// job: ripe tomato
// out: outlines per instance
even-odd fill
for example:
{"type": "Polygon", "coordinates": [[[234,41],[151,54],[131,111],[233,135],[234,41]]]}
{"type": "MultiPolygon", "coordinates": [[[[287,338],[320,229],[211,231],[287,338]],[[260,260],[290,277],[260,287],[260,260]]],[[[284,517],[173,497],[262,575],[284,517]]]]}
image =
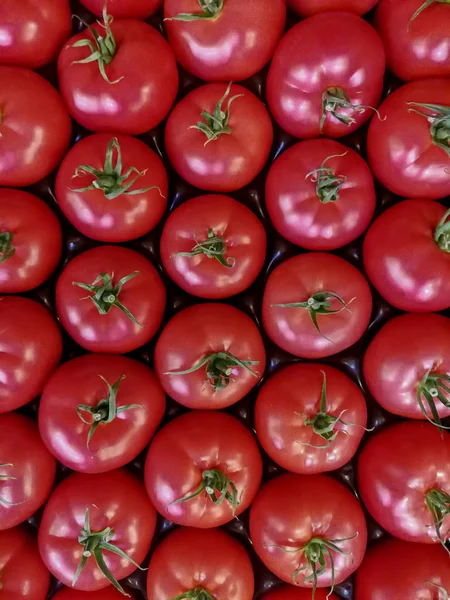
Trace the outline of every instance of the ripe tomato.
{"type": "Polygon", "coordinates": [[[26,186],[34,184],[55,169],[69,145],[71,133],[71,122],[66,109],[57,91],[42,77],[31,71],[17,67],[0,66],[0,79],[2,83],[0,91],[0,186],[26,186]]]}
{"type": "Polygon", "coordinates": [[[101,246],[87,251],[76,257],[65,267],[57,283],[56,290],[56,307],[62,324],[73,339],[84,348],[92,352],[125,353],[135,349],[148,342],[155,334],[162,320],[166,296],[165,289],[157,271],[147,259],[136,251],[117,246],[101,246]]]}
{"type": "Polygon", "coordinates": [[[288,6],[290,8],[303,17],[308,17],[318,13],[336,11],[341,11],[358,15],[363,15],[374,7],[378,0],[287,0],[288,6]]]}
{"type": "Polygon", "coordinates": [[[71,223],[83,234],[93,239],[113,243],[128,241],[146,234],[158,224],[165,210],[168,191],[167,173],[161,160],[146,144],[130,136],[122,135],[96,134],[83,139],[72,148],[63,161],[57,175],[55,187],[56,196],[60,207],[71,223]]]}
{"type": "MultiPolygon", "coordinates": [[[[260,600],[311,600],[311,591],[300,588],[296,588],[291,585],[284,584],[275,588],[262,596],[260,600]]],[[[314,600],[340,600],[336,595],[325,590],[320,589],[315,592],[314,600]]]]}
{"type": "Polygon", "coordinates": [[[332,250],[347,244],[363,233],[371,220],[375,207],[375,193],[372,175],[365,161],[354,151],[332,140],[324,139],[303,141],[290,148],[279,157],[271,167],[266,181],[265,196],[266,205],[272,222],[279,233],[293,243],[311,250],[332,250]]]}
{"type": "Polygon", "coordinates": [[[52,488],[56,470],[56,462],[52,455],[46,449],[39,436],[38,429],[35,423],[26,417],[17,413],[12,412],[0,415],[0,531],[16,526],[34,514],[47,499],[52,488]]]}
{"type": "Polygon", "coordinates": [[[237,419],[225,413],[206,411],[193,411],[179,417],[161,429],[150,445],[145,464],[145,484],[152,503],[162,516],[177,524],[202,528],[218,527],[230,521],[249,507],[260,486],[262,474],[262,461],[255,438],[237,419]]]}
{"type": "MultiPolygon", "coordinates": [[[[113,18],[126,18],[145,19],[149,17],[159,10],[162,6],[164,0],[113,0],[108,3],[108,11],[113,18]]],[[[103,9],[105,4],[104,0],[80,0],[82,4],[97,16],[102,16],[103,9]]]]}
{"type": "Polygon", "coordinates": [[[165,131],[165,142],[167,154],[175,170],[189,183],[201,189],[219,192],[230,192],[243,187],[252,181],[260,172],[268,159],[273,139],[273,129],[269,114],[261,101],[251,92],[239,85],[229,85],[216,83],[199,87],[186,96],[174,109],[168,119],[165,131]]]}
{"type": "Polygon", "coordinates": [[[302,474],[311,474],[324,472],[340,468],[353,457],[363,436],[367,421],[367,411],[364,396],[358,387],[346,376],[338,370],[323,364],[298,363],[281,369],[263,385],[257,399],[255,409],[255,427],[258,438],[264,449],[274,461],[287,470],[302,474]]]}
{"type": "MultiPolygon", "coordinates": [[[[100,590],[92,592],[83,592],[65,587],[58,592],[53,596],[53,600],[123,600],[124,596],[121,592],[110,586],[110,587],[100,590]]],[[[126,596],[130,597],[132,600],[136,597],[128,591],[129,590],[124,588],[126,592],[126,596]]]]}
{"type": "Polygon", "coordinates": [[[165,24],[168,37],[177,59],[184,69],[205,81],[240,81],[253,75],[267,64],[274,52],[275,48],[283,33],[286,16],[286,9],[284,0],[248,0],[244,3],[239,0],[165,0],[164,5],[165,24]]]}
{"type": "Polygon", "coordinates": [[[232,306],[216,303],[193,305],[175,315],[165,327],[156,345],[154,360],[156,374],[167,394],[182,405],[190,408],[203,409],[220,409],[231,405],[244,397],[256,384],[264,373],[266,361],[264,346],[260,332],[251,318],[232,306]]]}
{"type": "Polygon", "coordinates": [[[88,354],[65,363],[51,377],[43,391],[39,407],[39,425],[41,437],[48,448],[60,462],[72,469],[83,472],[96,473],[108,471],[124,465],[132,460],[146,447],[163,417],[165,406],[165,396],[153,372],[143,364],[125,357],[103,354],[88,354]]]}
{"type": "Polygon", "coordinates": [[[120,469],[106,473],[93,475],[75,473],[63,480],[52,494],[45,508],[39,531],[39,547],[42,558],[52,574],[66,585],[85,591],[99,590],[113,584],[118,590],[123,591],[118,581],[131,574],[144,559],[149,550],[155,527],[156,515],[140,481],[125,470],[120,469]]]}
{"type": "Polygon", "coordinates": [[[62,234],[60,225],[56,216],[45,203],[37,197],[23,191],[5,188],[0,190],[0,293],[19,293],[28,291],[44,283],[55,269],[60,259],[62,250],[62,234]]]}
{"type": "Polygon", "coordinates": [[[62,354],[62,339],[60,331],[56,323],[48,311],[38,303],[31,300],[15,296],[0,297],[0,324],[1,340],[0,349],[1,353],[0,374],[0,413],[11,411],[28,403],[41,392],[46,381],[59,362],[62,354]]]}
{"type": "Polygon", "coordinates": [[[161,240],[161,255],[163,266],[171,278],[184,290],[194,295],[204,298],[221,299],[240,293],[251,285],[262,269],[266,254],[266,236],[264,227],[252,211],[242,204],[227,196],[219,195],[206,195],[186,201],[170,215],[164,227],[161,240]]]}
{"type": "Polygon", "coordinates": [[[362,509],[356,498],[344,485],[325,475],[304,475],[284,474],[271,480],[263,486],[250,509],[250,533],[255,551],[267,567],[280,579],[303,588],[332,587],[341,582],[357,569],[364,555],[367,539],[366,523],[362,509]]]}
{"type": "Polygon", "coordinates": [[[373,119],[368,130],[367,147],[369,161],[375,175],[383,185],[394,193],[404,197],[434,199],[444,197],[450,194],[450,152],[448,127],[446,122],[450,113],[450,79],[429,79],[406,84],[390,94],[380,107],[381,119],[373,119]]]}
{"type": "Polygon", "coordinates": [[[414,419],[428,419],[440,426],[440,418],[450,416],[450,319],[440,315],[430,314],[405,314],[392,319],[378,332],[366,351],[363,361],[363,372],[369,390],[377,402],[391,413],[414,419]]]}
{"type": "Polygon", "coordinates": [[[372,298],[368,283],[358,270],[342,258],[326,253],[307,253],[290,258],[275,268],[269,277],[264,293],[262,309],[264,328],[271,339],[284,350],[300,357],[315,359],[335,354],[353,345],[361,336],[368,326],[372,309],[372,298]]]}
{"type": "Polygon", "coordinates": [[[240,544],[220,529],[202,530],[191,528],[179,528],[168,535],[157,547],[150,560],[147,582],[147,596],[153,600],[165,600],[176,597],[211,598],[234,600],[252,600],[254,588],[254,575],[248,555],[240,544]]]}
{"type": "Polygon", "coordinates": [[[402,310],[412,312],[425,312],[440,311],[450,307],[450,224],[449,220],[450,212],[440,204],[426,200],[406,200],[392,206],[381,215],[370,228],[365,238],[363,249],[365,270],[370,280],[384,298],[391,304],[402,310]]]}
{"type": "Polygon", "coordinates": [[[322,134],[334,138],[343,136],[355,130],[370,118],[381,97],[385,64],[385,56],[382,42],[375,30],[359,17],[346,13],[322,13],[301,22],[288,31],[278,46],[270,67],[267,83],[267,98],[272,114],[281,127],[296,137],[303,138],[317,137],[322,134]]]}

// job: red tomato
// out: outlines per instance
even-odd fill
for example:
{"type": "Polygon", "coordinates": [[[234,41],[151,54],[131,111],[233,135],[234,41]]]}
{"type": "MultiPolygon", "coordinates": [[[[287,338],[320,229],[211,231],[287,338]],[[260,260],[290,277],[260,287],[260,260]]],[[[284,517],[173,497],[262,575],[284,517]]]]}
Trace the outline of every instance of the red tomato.
{"type": "Polygon", "coordinates": [[[244,397],[256,384],[264,373],[266,361],[264,346],[260,332],[251,318],[234,307],[224,304],[212,303],[192,306],[175,315],[165,327],[156,345],[154,359],[156,373],[167,394],[182,405],[190,408],[203,409],[220,409],[231,405],[244,397]]]}
{"type": "Polygon", "coordinates": [[[145,484],[152,503],[162,516],[177,524],[202,528],[218,527],[230,521],[249,507],[260,486],[262,474],[262,461],[255,438],[237,419],[225,413],[206,411],[193,411],[179,417],[161,429],[150,445],[145,466],[145,484]]]}
{"type": "Polygon", "coordinates": [[[165,406],[165,396],[152,371],[143,364],[122,356],[95,354],[88,354],[65,363],[53,374],[43,391],[39,407],[39,425],[41,437],[48,448],[60,462],[75,470],[90,473],[105,472],[124,465],[132,460],[146,447],[163,417],[165,406]]]}
{"type": "Polygon", "coordinates": [[[117,581],[131,574],[144,559],[149,550],[155,527],[156,515],[140,481],[125,470],[116,470],[108,473],[89,475],[76,473],[63,480],[52,494],[45,508],[39,530],[39,547],[42,558],[52,574],[66,585],[85,591],[95,591],[109,586],[113,578],[115,587],[121,592],[121,586],[117,581]]]}
{"type": "Polygon", "coordinates": [[[28,403],[41,392],[46,381],[59,362],[62,354],[62,339],[60,331],[56,323],[48,311],[38,303],[25,298],[0,296],[0,327],[1,337],[0,350],[1,354],[0,371],[0,413],[11,411],[28,403]]]}
{"type": "Polygon", "coordinates": [[[303,17],[308,17],[318,13],[334,11],[342,11],[359,15],[363,15],[374,7],[378,0],[287,0],[288,6],[290,8],[303,17]]]}
{"type": "Polygon", "coordinates": [[[381,215],[370,228],[364,240],[363,252],[365,269],[370,280],[384,298],[391,304],[402,310],[412,312],[425,312],[440,311],[450,307],[450,212],[440,204],[426,200],[406,200],[392,206],[381,215]]]}
{"type": "Polygon", "coordinates": [[[56,469],[56,462],[52,455],[46,449],[39,436],[37,425],[25,416],[13,412],[0,415],[0,531],[16,526],[33,515],[47,499],[53,486],[56,469]]]}
{"type": "Polygon", "coordinates": [[[292,147],[282,154],[271,167],[266,181],[265,196],[266,205],[272,222],[279,233],[293,243],[311,250],[332,250],[345,245],[355,239],[364,232],[372,218],[375,207],[375,193],[372,175],[365,161],[354,151],[332,140],[324,139],[304,141],[292,147]]]}
{"type": "Polygon", "coordinates": [[[97,134],[83,139],[71,149],[63,161],[57,175],[55,187],[56,196],[60,207],[71,223],[83,234],[93,239],[113,243],[128,241],[146,234],[158,224],[165,210],[168,191],[167,173],[161,160],[146,144],[134,138],[124,135],[97,134]]]}
{"type": "Polygon", "coordinates": [[[153,337],[161,323],[165,307],[166,292],[157,271],[147,259],[136,251],[116,246],[100,246],[75,257],[64,269],[57,283],[56,290],[56,307],[62,324],[74,340],[84,348],[92,352],[125,353],[135,349],[146,343],[153,337]]]}
{"type": "Polygon", "coordinates": [[[380,107],[381,119],[373,119],[368,131],[367,146],[369,161],[375,176],[386,187],[394,193],[406,197],[433,199],[445,197],[450,194],[450,151],[447,121],[450,113],[450,79],[429,79],[406,84],[390,94],[380,107]]]}
{"type": "Polygon", "coordinates": [[[214,0],[205,2],[205,0],[165,0],[164,7],[165,25],[168,37],[177,59],[184,69],[205,81],[240,81],[253,75],[267,64],[274,52],[275,48],[283,33],[286,16],[285,0],[248,0],[244,3],[240,0],[214,0]]]}
{"type": "Polygon", "coordinates": [[[261,101],[251,92],[239,85],[229,85],[216,83],[199,87],[186,96],[174,109],[168,119],[165,131],[165,142],[167,154],[175,170],[189,183],[201,189],[219,192],[230,192],[243,187],[252,181],[260,172],[268,159],[273,139],[273,129],[269,114],[261,101]]]}
{"type": "Polygon", "coordinates": [[[335,354],[353,345],[362,335],[368,326],[372,309],[372,298],[368,283],[358,270],[348,262],[334,255],[323,253],[307,253],[290,258],[275,268],[268,279],[263,298],[262,313],[264,328],[271,339],[284,350],[300,357],[315,359],[335,354]]]}
{"type": "Polygon", "coordinates": [[[235,540],[219,529],[201,530],[190,528],[179,528],[167,536],[157,547],[151,558],[148,572],[147,585],[148,597],[154,600],[165,600],[183,595],[193,591],[204,593],[205,597],[212,597],[222,600],[253,600],[254,580],[252,567],[248,556],[243,547],[235,540]]]}
{"type": "Polygon", "coordinates": [[[364,356],[363,363],[364,376],[369,390],[376,400],[389,412],[413,419],[428,419],[440,424],[440,417],[450,416],[450,319],[440,315],[430,314],[405,314],[392,319],[377,334],[369,346],[364,356]]]}
{"type": "MultiPolygon", "coordinates": [[[[285,585],[277,586],[276,588],[261,596],[261,600],[311,600],[311,592],[312,591],[300,588],[296,588],[291,585],[285,585]]],[[[336,595],[325,590],[318,589],[315,594],[314,600],[340,600],[336,595]]]]}
{"type": "Polygon", "coordinates": [[[367,411],[364,396],[358,387],[346,376],[338,370],[323,364],[300,363],[283,368],[270,378],[263,386],[257,398],[255,409],[255,427],[258,438],[264,449],[274,461],[287,470],[302,474],[311,474],[324,472],[340,468],[353,457],[363,436],[367,421],[367,411]]]}
{"type": "Polygon", "coordinates": [[[266,236],[264,227],[252,211],[242,204],[227,196],[219,195],[206,195],[186,201],[172,213],[166,222],[161,239],[161,255],[163,266],[171,278],[184,290],[194,295],[204,298],[221,299],[240,293],[251,285],[262,269],[266,254],[266,236]]]}
{"type": "Polygon", "coordinates": [[[385,64],[385,56],[382,42],[375,30],[367,23],[355,15],[344,13],[322,13],[301,22],[288,31],[277,48],[269,72],[267,83],[267,97],[272,114],[282,128],[299,138],[312,138],[323,134],[328,137],[337,138],[354,131],[370,118],[381,97],[385,64]]]}
{"type": "MultiPolygon", "coordinates": [[[[119,18],[126,18],[145,19],[157,12],[162,6],[164,0],[110,0],[108,3],[108,12],[112,17],[119,18]]],[[[104,0],[80,0],[82,4],[97,16],[102,16],[103,10],[105,4],[104,0]]]]}
{"type": "Polygon", "coordinates": [[[0,146],[0,186],[27,186],[35,183],[46,176],[57,167],[69,144],[71,133],[71,122],[66,109],[58,93],[44,78],[29,70],[16,67],[0,66],[0,125],[1,129],[0,146]]]}
{"type": "MultiPolygon", "coordinates": [[[[84,592],[68,588],[64,588],[62,589],[54,595],[52,600],[123,600],[124,596],[122,593],[110,586],[110,587],[94,592],[84,592]]],[[[126,595],[129,596],[132,600],[136,597],[130,593],[127,588],[126,595]]]]}
{"type": "Polygon", "coordinates": [[[356,498],[344,485],[325,475],[304,475],[284,474],[271,480],[263,486],[252,506],[250,513],[250,533],[255,551],[267,567],[280,579],[303,588],[332,587],[341,582],[357,569],[364,555],[367,539],[366,523],[362,509],[356,498]]]}

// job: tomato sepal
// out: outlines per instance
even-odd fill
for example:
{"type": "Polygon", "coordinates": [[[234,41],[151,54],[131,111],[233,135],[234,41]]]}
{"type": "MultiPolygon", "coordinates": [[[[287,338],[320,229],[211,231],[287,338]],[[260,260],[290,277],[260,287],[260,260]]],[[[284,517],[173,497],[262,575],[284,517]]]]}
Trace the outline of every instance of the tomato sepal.
{"type": "Polygon", "coordinates": [[[450,253],[450,220],[447,221],[450,215],[450,209],[445,212],[435,231],[434,239],[439,248],[445,252],[450,253]]]}
{"type": "Polygon", "coordinates": [[[407,25],[407,31],[409,31],[412,23],[420,14],[430,6],[436,2],[440,3],[441,4],[450,4],[450,0],[425,0],[425,2],[414,12],[407,25]]]}
{"type": "MultiPolygon", "coordinates": [[[[23,503],[26,500],[24,500],[20,502],[11,502],[0,496],[0,505],[2,504],[6,506],[17,506],[23,503]]],[[[0,474],[0,483],[3,481],[7,481],[16,480],[16,477],[12,476],[4,475],[0,474]]],[[[6,468],[13,467],[13,464],[9,463],[2,463],[1,465],[0,463],[0,468],[6,468]]]]}
{"type": "Polygon", "coordinates": [[[442,593],[443,595],[443,600],[449,600],[449,596],[447,590],[442,586],[433,582],[429,581],[425,582],[429,585],[431,585],[437,588],[438,592],[442,593]]]}
{"type": "Polygon", "coordinates": [[[223,9],[223,4],[224,0],[198,0],[202,13],[181,13],[173,17],[164,19],[166,21],[180,21],[189,22],[201,20],[215,20],[219,16],[223,9]]]}
{"type": "Polygon", "coordinates": [[[428,509],[431,512],[435,529],[438,540],[450,556],[450,550],[447,548],[446,543],[448,539],[448,532],[443,538],[440,529],[444,520],[450,513],[450,494],[440,489],[433,488],[426,493],[425,500],[428,509]]]}
{"type": "Polygon", "coordinates": [[[2,232],[0,235],[0,264],[15,254],[15,249],[13,245],[13,234],[10,232],[2,232]]]}
{"type": "Polygon", "coordinates": [[[205,589],[200,587],[183,593],[171,599],[172,600],[215,600],[215,596],[214,596],[209,592],[205,589]]]}
{"type": "Polygon", "coordinates": [[[203,470],[202,477],[202,481],[199,486],[194,492],[187,495],[170,503],[175,504],[188,501],[200,495],[205,491],[210,500],[215,504],[221,504],[225,500],[231,503],[233,518],[240,503],[236,486],[232,480],[228,477],[219,469],[203,470]],[[217,491],[220,495],[217,499],[216,495],[217,491]]]}
{"type": "Polygon", "coordinates": [[[408,112],[417,114],[426,118],[430,125],[430,133],[433,143],[444,150],[450,158],[450,107],[448,106],[428,103],[410,102],[405,103],[410,107],[419,107],[417,108],[409,108],[408,112]]]}
{"type": "Polygon", "coordinates": [[[316,194],[322,204],[326,204],[330,202],[334,202],[338,200],[341,186],[347,180],[347,176],[336,175],[330,167],[326,167],[325,165],[327,161],[333,158],[343,157],[348,154],[348,150],[342,154],[329,156],[325,158],[319,168],[309,172],[305,177],[306,180],[309,179],[314,183],[316,183],[316,194]]]}
{"type": "Polygon", "coordinates": [[[213,229],[208,229],[207,239],[203,241],[199,241],[195,235],[194,236],[195,245],[193,247],[190,252],[176,252],[173,256],[191,257],[203,254],[208,258],[214,258],[222,265],[228,268],[234,267],[237,261],[232,257],[225,258],[225,255],[227,251],[227,246],[223,237],[215,235],[213,229]]]}
{"type": "Polygon", "coordinates": [[[439,373],[431,373],[431,368],[424,376],[419,385],[417,391],[417,397],[420,408],[422,412],[428,421],[441,429],[450,429],[450,427],[444,426],[442,423],[436,407],[436,401],[442,403],[446,408],[450,408],[450,401],[445,397],[444,392],[450,394],[450,375],[439,373]],[[423,395],[432,415],[431,419],[427,412],[426,407],[422,399],[423,395]]]}
{"type": "Polygon", "coordinates": [[[349,96],[342,88],[332,87],[334,88],[328,88],[322,95],[322,113],[319,126],[320,134],[323,134],[323,128],[328,115],[329,113],[336,119],[348,127],[356,123],[356,119],[353,116],[341,113],[340,110],[350,110],[357,114],[363,114],[366,109],[373,110],[381,121],[386,119],[381,118],[379,112],[376,108],[366,105],[356,105],[351,103],[349,96]]]}

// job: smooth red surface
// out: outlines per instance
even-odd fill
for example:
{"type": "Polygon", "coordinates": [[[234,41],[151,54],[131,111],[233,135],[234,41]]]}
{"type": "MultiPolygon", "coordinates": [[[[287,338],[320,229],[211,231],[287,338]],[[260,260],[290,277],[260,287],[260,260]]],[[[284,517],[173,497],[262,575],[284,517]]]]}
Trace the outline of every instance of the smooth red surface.
{"type": "MultiPolygon", "coordinates": [[[[80,592],[80,591],[65,587],[54,595],[54,600],[123,600],[124,596],[118,591],[111,586],[110,587],[94,592],[80,592]]],[[[126,589],[127,593],[132,600],[136,598],[127,587],[126,589]]]]}
{"type": "MultiPolygon", "coordinates": [[[[296,588],[291,585],[285,585],[278,586],[274,589],[261,596],[261,600],[311,600],[311,592],[312,591],[300,588],[296,588]]],[[[320,589],[316,589],[314,600],[338,600],[338,597],[334,593],[329,594],[328,590],[320,589]]]]}
{"type": "Polygon", "coordinates": [[[288,7],[297,12],[300,16],[305,17],[311,16],[318,13],[334,11],[344,11],[358,15],[362,15],[369,11],[376,4],[378,0],[287,0],[288,7]]]}
{"type": "MultiPolygon", "coordinates": [[[[163,3],[163,0],[110,0],[107,6],[108,10],[108,14],[116,18],[128,18],[145,19],[152,15],[160,9],[163,3]]],[[[81,3],[93,13],[101,18],[104,6],[104,0],[80,0],[81,3]]]]}

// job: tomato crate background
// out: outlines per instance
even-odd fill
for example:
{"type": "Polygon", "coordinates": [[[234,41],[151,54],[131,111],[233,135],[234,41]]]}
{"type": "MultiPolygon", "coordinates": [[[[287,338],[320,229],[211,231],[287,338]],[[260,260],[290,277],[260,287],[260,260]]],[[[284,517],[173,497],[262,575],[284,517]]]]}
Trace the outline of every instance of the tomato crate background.
{"type": "MultiPolygon", "coordinates": [[[[274,141],[269,162],[261,173],[251,184],[236,192],[228,194],[251,209],[263,223],[268,237],[267,255],[262,272],[250,288],[237,296],[221,301],[233,305],[250,315],[259,327],[264,339],[267,356],[266,372],[257,386],[241,401],[226,409],[252,430],[253,426],[253,408],[258,391],[266,379],[283,366],[302,361],[283,351],[272,343],[262,329],[260,312],[262,293],[268,276],[275,266],[288,258],[305,251],[280,237],[270,222],[264,203],[264,186],[269,166],[282,152],[299,141],[274,123],[274,141]]],[[[167,215],[186,200],[205,193],[184,182],[172,169],[164,151],[164,121],[159,127],[138,137],[156,151],[163,160],[169,174],[169,197],[165,216],[157,228],[145,236],[123,245],[136,250],[148,258],[157,268],[163,279],[168,295],[164,322],[152,342],[129,355],[152,367],[154,347],[162,328],[175,313],[189,305],[201,303],[201,299],[189,295],[172,282],[164,272],[159,255],[159,240],[167,215]]],[[[344,372],[362,389],[368,405],[368,427],[375,431],[398,418],[384,411],[369,394],[362,378],[361,359],[372,337],[386,321],[400,312],[385,302],[371,285],[374,303],[370,325],[358,343],[345,351],[320,361],[338,368],[344,372]]],[[[64,235],[63,257],[57,270],[46,284],[26,295],[41,302],[56,316],[54,301],[55,284],[63,267],[78,253],[101,244],[85,237],[74,229],[58,208],[54,194],[54,175],[31,187],[30,191],[47,201],[62,223],[64,235]]],[[[223,527],[244,545],[252,560],[255,576],[255,599],[281,581],[267,570],[254,552],[249,539],[248,510],[223,527]]],[[[343,257],[362,271],[362,237],[333,253],[343,257]]],[[[346,466],[329,474],[342,482],[358,494],[356,487],[356,460],[354,457],[346,466]]],[[[138,600],[147,599],[145,588],[146,573],[137,570],[124,581],[138,600]]],[[[339,141],[355,150],[365,158],[365,145],[368,123],[356,132],[339,141]]],[[[264,101],[267,67],[251,78],[241,83],[264,101]]],[[[177,101],[203,83],[180,68],[180,85],[177,101]]],[[[377,202],[375,217],[386,208],[399,199],[376,182],[377,202]]],[[[142,566],[147,566],[152,551],[166,533],[176,526],[159,516],[150,554],[142,566]]],[[[64,333],[64,362],[86,352],[64,333]]],[[[284,471],[260,449],[264,462],[263,482],[284,471]]],[[[366,513],[370,543],[388,534],[366,513]]],[[[161,427],[186,409],[167,397],[167,409],[161,427]]],[[[335,588],[335,593],[341,598],[353,600],[353,576],[335,588]]],[[[87,22],[93,22],[95,17],[78,4],[77,0],[71,0],[72,13],[87,22]]],[[[126,467],[142,478],[146,450],[126,467]]],[[[57,87],[56,66],[52,64],[38,71],[57,87]]],[[[386,76],[384,97],[398,87],[401,82],[388,72],[386,76]]],[[[38,399],[18,411],[37,418],[38,399]]],[[[72,144],[90,133],[74,123],[72,144]]],[[[164,35],[162,13],[147,21],[164,35]]],[[[37,531],[43,508],[29,520],[30,527],[37,531]]],[[[71,471],[59,464],[56,482],[60,481],[71,471]]],[[[52,599],[61,584],[53,578],[48,600],[52,599]]],[[[293,13],[288,13],[287,29],[300,20],[293,13]]],[[[74,34],[85,27],[75,16],[73,22],[74,34]]],[[[364,436],[362,445],[372,433],[368,432],[364,436]]],[[[443,202],[450,207],[450,197],[443,202]]],[[[450,309],[443,313],[450,318],[450,309]]],[[[371,20],[371,12],[366,19],[371,20]]]]}

